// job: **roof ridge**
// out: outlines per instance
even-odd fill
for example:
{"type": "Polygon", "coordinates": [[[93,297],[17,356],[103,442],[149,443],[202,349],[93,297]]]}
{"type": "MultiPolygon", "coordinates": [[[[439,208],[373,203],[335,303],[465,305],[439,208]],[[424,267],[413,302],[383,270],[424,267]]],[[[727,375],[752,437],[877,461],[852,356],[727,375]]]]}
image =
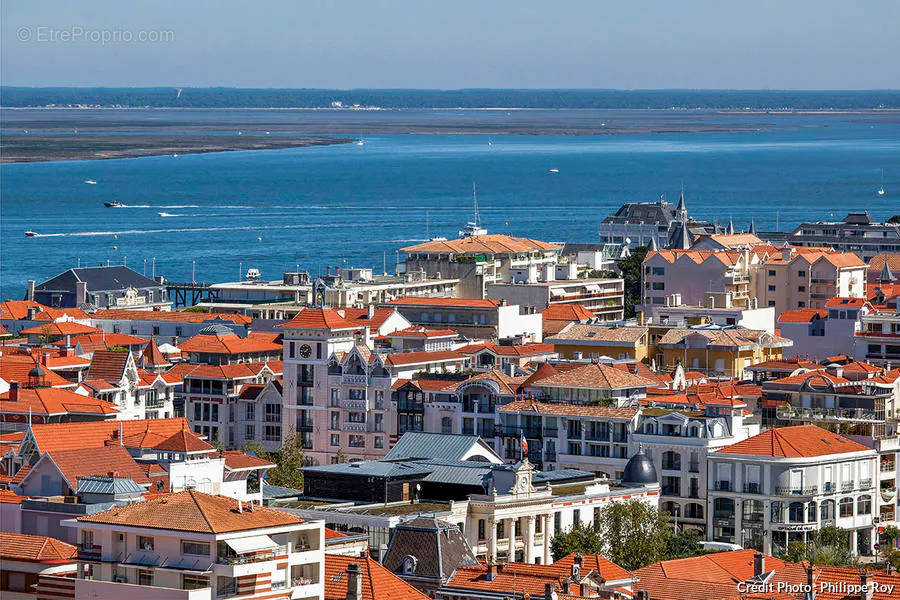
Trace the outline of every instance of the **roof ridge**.
{"type": "Polygon", "coordinates": [[[188,494],[189,493],[198,510],[203,518],[210,532],[215,532],[215,529],[209,520],[204,509],[200,504],[195,494],[195,490],[188,490],[188,494]]]}

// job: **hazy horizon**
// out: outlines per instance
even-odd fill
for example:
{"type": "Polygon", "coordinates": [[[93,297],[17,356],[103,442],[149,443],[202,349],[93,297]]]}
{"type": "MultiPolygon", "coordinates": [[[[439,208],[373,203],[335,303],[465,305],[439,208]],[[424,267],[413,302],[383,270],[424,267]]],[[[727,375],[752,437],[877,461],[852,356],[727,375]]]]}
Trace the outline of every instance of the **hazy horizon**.
{"type": "Polygon", "coordinates": [[[272,2],[257,6],[233,2],[159,0],[151,4],[96,0],[88,6],[57,0],[38,3],[12,0],[0,4],[0,83],[6,86],[49,87],[218,87],[248,89],[375,89],[452,90],[468,89],[601,90],[748,90],[823,91],[890,90],[900,88],[900,37],[900,3],[893,0],[873,0],[861,5],[838,0],[738,3],[698,0],[675,4],[657,0],[628,5],[576,0],[551,5],[533,0],[461,1],[450,4],[426,4],[406,0],[272,2]]]}

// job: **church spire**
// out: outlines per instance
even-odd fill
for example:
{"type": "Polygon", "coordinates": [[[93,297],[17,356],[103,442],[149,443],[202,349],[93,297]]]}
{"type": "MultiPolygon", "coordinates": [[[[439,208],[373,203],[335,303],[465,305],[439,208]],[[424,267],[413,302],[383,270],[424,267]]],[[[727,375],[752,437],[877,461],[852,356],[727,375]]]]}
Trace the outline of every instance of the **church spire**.
{"type": "Polygon", "coordinates": [[[730,216],[729,221],[729,223],[727,229],[727,234],[730,235],[734,235],[734,231],[733,220],[730,216]]]}
{"type": "Polygon", "coordinates": [[[749,231],[750,234],[755,235],[756,233],[754,221],[755,220],[751,219],[749,231]]]}
{"type": "Polygon", "coordinates": [[[889,267],[887,258],[880,273],[880,282],[886,284],[890,283],[895,279],[889,267]]]}

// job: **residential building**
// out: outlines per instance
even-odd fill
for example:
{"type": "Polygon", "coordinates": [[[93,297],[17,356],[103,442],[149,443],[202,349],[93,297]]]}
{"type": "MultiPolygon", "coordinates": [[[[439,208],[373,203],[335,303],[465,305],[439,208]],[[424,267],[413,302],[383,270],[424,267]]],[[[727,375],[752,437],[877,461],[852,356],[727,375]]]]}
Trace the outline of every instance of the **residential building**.
{"type": "Polygon", "coordinates": [[[516,339],[527,341],[540,342],[542,338],[542,323],[540,313],[532,314],[521,314],[520,307],[500,301],[487,299],[443,298],[400,298],[390,302],[389,307],[396,309],[409,321],[415,325],[431,328],[446,328],[454,330],[462,336],[474,339],[501,340],[516,339]]]}
{"type": "Polygon", "coordinates": [[[91,325],[88,316],[81,308],[52,308],[31,300],[8,300],[0,304],[0,322],[11,334],[17,334],[20,330],[55,321],[74,321],[84,325],[91,325]]]}
{"type": "Polygon", "coordinates": [[[223,325],[234,331],[243,333],[250,330],[251,317],[235,314],[217,314],[177,311],[166,312],[162,311],[132,311],[115,309],[113,310],[98,310],[90,314],[90,324],[107,333],[126,333],[147,339],[153,337],[159,342],[166,342],[177,346],[183,340],[197,335],[201,330],[213,325],[223,325]]]}
{"type": "Polygon", "coordinates": [[[543,337],[546,338],[554,334],[558,333],[564,328],[571,323],[588,323],[594,319],[594,315],[589,311],[579,304],[556,304],[548,307],[541,311],[543,331],[543,337]]]}
{"type": "Polygon", "coordinates": [[[757,266],[754,272],[752,291],[760,306],[773,306],[778,315],[786,310],[804,308],[822,308],[830,298],[839,297],[866,298],[866,264],[856,255],[850,252],[821,251],[801,251],[794,247],[786,246],[781,249],[781,254],[770,257],[757,266]]]}
{"type": "Polygon", "coordinates": [[[96,350],[92,355],[91,364],[79,388],[87,391],[96,397],[116,405],[119,411],[117,419],[142,419],[150,417],[166,417],[175,415],[175,388],[182,382],[179,377],[166,374],[154,374],[139,370],[132,352],[113,350],[96,350]]]}
{"type": "Polygon", "coordinates": [[[387,342],[383,346],[386,350],[394,352],[428,352],[445,351],[454,349],[458,335],[453,329],[429,329],[422,327],[411,326],[380,336],[381,341],[387,342]]]}
{"type": "Polygon", "coordinates": [[[488,371],[496,369],[508,374],[513,374],[533,362],[542,362],[557,359],[558,355],[551,343],[534,343],[518,345],[504,345],[489,343],[487,344],[473,344],[456,349],[461,354],[471,357],[471,368],[478,371],[488,371]]]}
{"type": "Polygon", "coordinates": [[[324,529],[322,521],[305,521],[285,512],[233,499],[189,490],[78,517],[69,523],[79,531],[78,565],[76,579],[64,582],[44,577],[38,587],[39,594],[55,582],[58,588],[69,582],[76,599],[95,597],[132,597],[136,593],[146,594],[146,587],[163,588],[155,593],[173,598],[220,598],[232,596],[253,596],[274,592],[290,598],[304,599],[323,598],[325,584],[324,561],[324,529]],[[178,519],[166,519],[166,515],[177,515],[178,519]]]}
{"type": "MultiPolygon", "coordinates": [[[[58,423],[69,422],[114,420],[120,415],[119,407],[112,403],[68,390],[38,385],[31,387],[20,387],[18,382],[12,381],[8,390],[0,395],[0,432],[4,433],[24,431],[31,423],[58,423]]],[[[39,365],[32,368],[33,378],[42,378],[43,371],[39,365]]],[[[32,386],[37,382],[33,379],[27,385],[32,386]]]]}
{"type": "Polygon", "coordinates": [[[724,233],[722,234],[703,234],[696,237],[691,245],[691,249],[702,250],[731,250],[743,248],[752,248],[764,242],[753,233],[724,233]]]}
{"type": "Polygon", "coordinates": [[[712,297],[713,306],[724,306],[728,296],[730,306],[752,308],[752,291],[750,281],[751,268],[759,259],[747,250],[689,250],[673,249],[648,252],[642,264],[642,305],[645,312],[652,306],[708,306],[712,297]]]}
{"type": "Polygon", "coordinates": [[[367,555],[353,557],[329,553],[325,555],[324,583],[324,600],[427,600],[427,596],[367,555]]]}
{"type": "Polygon", "coordinates": [[[34,497],[75,496],[84,489],[78,490],[85,477],[106,475],[130,479],[141,488],[141,491],[147,491],[150,485],[150,480],[124,446],[111,445],[100,448],[87,448],[49,451],[41,456],[14,487],[14,491],[22,495],[34,497]]]}
{"type": "Polygon", "coordinates": [[[861,444],[813,425],[799,425],[772,429],[721,449],[708,457],[709,471],[707,526],[713,541],[738,544],[767,553],[783,553],[790,542],[809,543],[811,534],[823,527],[833,525],[850,531],[849,550],[854,555],[871,555],[875,538],[873,497],[877,492],[875,484],[877,452],[861,444]]]}
{"type": "Polygon", "coordinates": [[[900,223],[880,223],[872,219],[868,212],[850,213],[841,221],[828,221],[804,222],[789,232],[761,232],[758,236],[774,244],[788,243],[795,246],[831,247],[840,252],[852,252],[867,262],[877,255],[886,252],[893,253],[900,252],[900,223]]]}
{"type": "Polygon", "coordinates": [[[26,535],[17,533],[0,532],[0,595],[9,600],[37,599],[35,588],[41,575],[52,575],[63,577],[74,575],[76,569],[75,558],[77,547],[47,536],[26,535]]]}
{"type": "Polygon", "coordinates": [[[871,311],[871,307],[862,299],[835,299],[834,306],[815,309],[796,309],[784,311],[778,318],[778,325],[781,335],[793,341],[793,345],[784,349],[783,354],[785,358],[806,357],[815,360],[829,356],[844,354],[853,355],[856,335],[860,328],[861,316],[871,311]]]}
{"type": "Polygon", "coordinates": [[[148,278],[123,265],[115,266],[81,267],[69,269],[37,285],[33,281],[29,281],[25,300],[32,300],[51,307],[82,307],[86,305],[95,308],[111,308],[131,310],[146,310],[167,311],[171,307],[165,285],[159,281],[148,278]]]}
{"type": "Polygon", "coordinates": [[[457,295],[462,298],[482,299],[486,297],[488,285],[494,283],[508,283],[513,281],[516,272],[527,272],[533,268],[540,272],[548,265],[555,267],[558,261],[558,253],[563,247],[559,245],[526,238],[517,238],[501,234],[469,236],[454,240],[434,240],[400,249],[406,254],[405,262],[398,266],[401,272],[424,271],[428,277],[440,278],[447,277],[459,280],[457,295]]]}
{"type": "Polygon", "coordinates": [[[509,283],[496,283],[487,285],[487,296],[492,299],[503,300],[511,304],[518,305],[523,313],[541,312],[549,307],[559,305],[580,305],[592,314],[597,319],[605,321],[616,321],[624,318],[624,279],[599,279],[595,278],[583,279],[563,279],[555,278],[546,281],[528,280],[521,282],[515,280],[509,283]]]}
{"type": "Polygon", "coordinates": [[[685,224],[691,240],[694,235],[710,233],[724,233],[724,228],[707,222],[694,220],[688,216],[682,191],[677,205],[666,202],[663,193],[658,202],[649,202],[627,203],[621,206],[617,212],[604,218],[600,225],[599,234],[601,241],[611,244],[621,244],[629,248],[643,246],[661,248],[669,246],[671,242],[679,237],[681,227],[685,224]]]}
{"type": "Polygon", "coordinates": [[[561,357],[569,360],[598,359],[603,356],[615,359],[631,359],[639,361],[648,359],[648,328],[644,326],[614,326],[592,323],[571,323],[558,332],[549,337],[545,341],[552,344],[561,357]]]}
{"type": "Polygon", "coordinates": [[[279,333],[257,332],[248,332],[242,337],[224,325],[210,325],[202,330],[196,335],[179,344],[179,349],[187,358],[189,363],[202,363],[219,365],[249,362],[264,362],[268,360],[278,360],[282,353],[279,333]]]}
{"type": "Polygon", "coordinates": [[[900,365],[900,303],[896,303],[896,298],[892,307],[885,305],[874,305],[870,311],[860,309],[858,327],[854,334],[854,348],[852,354],[859,360],[885,366],[900,365]]]}
{"type": "Polygon", "coordinates": [[[675,303],[673,299],[664,305],[650,304],[641,305],[639,320],[649,323],[682,327],[709,324],[721,326],[735,326],[764,331],[773,335],[775,328],[775,309],[771,307],[761,307],[752,302],[750,307],[734,305],[732,293],[722,295],[708,294],[705,304],[695,306],[675,303]]]}
{"type": "Polygon", "coordinates": [[[658,368],[672,369],[681,364],[686,369],[702,372],[707,375],[740,379],[745,376],[744,370],[751,365],[768,360],[782,358],[782,349],[791,345],[791,340],[759,330],[753,330],[740,327],[726,327],[703,326],[690,328],[671,328],[655,341],[656,352],[655,360],[658,368]]]}

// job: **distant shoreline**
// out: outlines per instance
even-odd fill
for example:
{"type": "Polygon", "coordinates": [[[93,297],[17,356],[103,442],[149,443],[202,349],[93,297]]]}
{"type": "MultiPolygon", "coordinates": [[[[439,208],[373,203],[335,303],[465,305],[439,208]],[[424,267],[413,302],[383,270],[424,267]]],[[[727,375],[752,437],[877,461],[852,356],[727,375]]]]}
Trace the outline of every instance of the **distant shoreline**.
{"type": "Polygon", "coordinates": [[[857,114],[880,113],[900,113],[900,108],[825,108],[813,109],[805,108],[749,109],[702,107],[644,108],[545,107],[382,107],[362,109],[321,107],[190,107],[168,106],[79,107],[69,106],[0,106],[0,110],[19,111],[188,111],[296,111],[348,113],[399,112],[408,111],[544,111],[606,111],[639,112],[707,112],[719,114],[753,115],[764,114],[774,115],[783,114],[857,114]]]}

